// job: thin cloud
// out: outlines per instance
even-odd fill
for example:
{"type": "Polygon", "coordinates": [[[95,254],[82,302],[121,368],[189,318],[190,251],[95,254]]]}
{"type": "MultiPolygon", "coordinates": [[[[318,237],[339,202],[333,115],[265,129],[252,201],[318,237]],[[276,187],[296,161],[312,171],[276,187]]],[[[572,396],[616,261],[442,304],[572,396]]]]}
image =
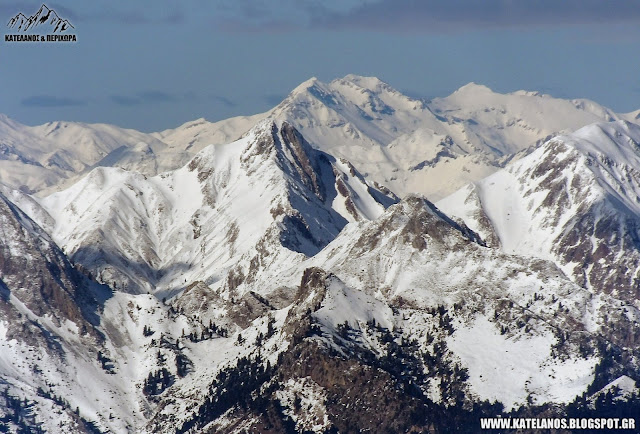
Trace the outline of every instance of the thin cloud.
{"type": "Polygon", "coordinates": [[[120,95],[111,95],[110,97],[111,101],[118,105],[128,107],[147,104],[168,103],[180,102],[183,98],[158,90],[150,90],[148,91],[144,91],[138,92],[130,96],[120,95]]]}
{"type": "Polygon", "coordinates": [[[78,21],[93,21],[108,22],[127,25],[133,25],[146,24],[151,22],[150,18],[140,10],[119,10],[111,8],[106,10],[106,8],[98,11],[81,14],[78,19],[78,21]]]}
{"type": "Polygon", "coordinates": [[[47,95],[35,95],[23,99],[20,103],[24,106],[29,107],[52,108],[57,107],[82,106],[87,104],[87,100],[82,100],[64,97],[55,96],[47,95]]]}
{"type": "Polygon", "coordinates": [[[130,97],[118,95],[113,95],[109,97],[112,101],[118,105],[125,106],[133,106],[141,104],[143,102],[138,98],[134,97],[130,97]]]}
{"type": "Polygon", "coordinates": [[[213,101],[220,103],[225,106],[228,107],[236,107],[237,105],[235,102],[223,96],[213,95],[211,95],[210,98],[213,101]]]}
{"type": "Polygon", "coordinates": [[[175,96],[165,92],[156,90],[152,90],[150,91],[144,91],[137,93],[138,97],[143,101],[147,103],[177,102],[179,98],[175,96]]]}
{"type": "MultiPolygon", "coordinates": [[[[215,6],[215,14],[209,18],[215,24],[215,28],[223,32],[236,33],[287,33],[307,27],[311,12],[315,10],[315,6],[311,6],[316,0],[279,0],[268,2],[261,0],[235,0],[231,1],[223,1],[215,6]]],[[[321,7],[323,12],[325,7],[321,7]]]]}
{"type": "Polygon", "coordinates": [[[329,13],[316,8],[316,15],[311,17],[313,26],[328,28],[356,28],[372,30],[402,31],[413,30],[428,31],[432,28],[441,30],[449,26],[490,27],[535,26],[625,22],[640,21],[640,3],[631,1],[611,3],[598,0],[540,0],[534,1],[478,0],[383,0],[376,3],[367,3],[357,7],[344,14],[329,13]]]}
{"type": "Polygon", "coordinates": [[[225,30],[278,32],[305,29],[354,30],[384,32],[439,32],[464,29],[505,27],[534,27],[562,25],[640,23],[640,3],[636,1],[606,2],[599,0],[539,0],[533,1],[521,0],[381,0],[376,2],[364,2],[352,8],[340,10],[330,8],[316,2],[300,2],[296,10],[285,15],[271,11],[257,20],[255,12],[260,9],[261,2],[244,1],[245,5],[237,10],[246,21],[243,25],[237,20],[230,20],[234,24],[225,26],[225,30]],[[251,3],[255,3],[255,9],[247,7],[251,3]],[[298,19],[302,12],[307,19],[298,19]]]}

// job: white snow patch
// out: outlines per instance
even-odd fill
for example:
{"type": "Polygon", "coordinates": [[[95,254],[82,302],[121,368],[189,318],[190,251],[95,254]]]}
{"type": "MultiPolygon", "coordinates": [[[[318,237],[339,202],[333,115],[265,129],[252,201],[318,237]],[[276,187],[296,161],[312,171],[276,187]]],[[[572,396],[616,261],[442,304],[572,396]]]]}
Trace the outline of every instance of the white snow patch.
{"type": "Polygon", "coordinates": [[[535,402],[544,402],[567,403],[586,390],[593,378],[596,359],[570,359],[562,361],[551,358],[551,347],[555,342],[555,338],[550,334],[516,339],[501,335],[495,325],[484,317],[477,317],[471,327],[459,328],[447,342],[450,349],[459,356],[463,364],[468,370],[471,389],[483,400],[498,401],[503,403],[507,411],[526,403],[529,396],[535,402]]]}
{"type": "Polygon", "coordinates": [[[357,328],[362,324],[375,319],[376,323],[388,328],[392,328],[390,319],[393,315],[389,306],[370,295],[362,291],[352,289],[346,286],[343,282],[336,278],[333,278],[328,286],[326,295],[321,308],[313,314],[320,322],[331,327],[335,327],[340,324],[348,323],[353,328],[357,328]]]}

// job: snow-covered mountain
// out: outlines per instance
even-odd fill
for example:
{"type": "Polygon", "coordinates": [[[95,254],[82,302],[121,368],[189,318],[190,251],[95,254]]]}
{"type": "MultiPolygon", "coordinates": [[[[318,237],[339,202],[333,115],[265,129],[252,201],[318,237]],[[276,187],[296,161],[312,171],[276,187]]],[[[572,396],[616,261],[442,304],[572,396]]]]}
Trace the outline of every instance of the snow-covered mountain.
{"type": "Polygon", "coordinates": [[[533,144],[545,137],[562,132],[571,132],[581,127],[595,122],[612,121],[622,118],[626,119],[629,115],[620,115],[592,101],[582,99],[568,100],[555,98],[538,92],[518,91],[507,94],[499,94],[484,86],[473,83],[469,83],[445,98],[437,98],[429,102],[429,106],[434,113],[445,120],[449,124],[462,124],[464,132],[464,140],[473,148],[488,148],[501,155],[512,154],[523,149],[523,144],[533,144]]]}
{"type": "MultiPolygon", "coordinates": [[[[498,250],[484,247],[476,234],[464,226],[459,226],[428,201],[414,196],[392,207],[378,220],[346,228],[334,242],[310,261],[331,271],[360,297],[366,294],[379,302],[384,299],[390,311],[397,310],[392,320],[395,329],[404,330],[405,339],[423,339],[424,349],[431,348],[427,330],[445,339],[451,361],[459,363],[469,374],[464,396],[501,402],[507,408],[524,404],[528,398],[538,402],[570,402],[592,382],[599,354],[578,350],[579,345],[593,345],[594,324],[598,324],[600,333],[607,330],[606,319],[639,331],[632,323],[640,318],[640,311],[633,301],[621,302],[607,296],[594,300],[588,290],[571,283],[552,262],[504,254],[498,250]],[[626,313],[598,310],[601,304],[626,308],[626,313]],[[452,322],[436,318],[430,309],[449,313],[452,322]],[[560,332],[569,333],[567,340],[558,337],[560,332]]],[[[358,314],[340,313],[345,303],[336,300],[335,311],[323,309],[331,327],[347,320],[357,330],[380,309],[365,309],[358,314]]],[[[446,397],[441,378],[440,391],[428,389],[426,394],[435,402],[446,397]]],[[[608,338],[617,346],[626,346],[625,338],[608,338]]],[[[385,318],[374,318],[378,324],[384,324],[385,318]]],[[[364,303],[354,303],[353,309],[361,308],[364,303]]]]}
{"type": "Polygon", "coordinates": [[[442,200],[437,204],[448,214],[462,218],[468,225],[508,253],[538,257],[555,261],[574,281],[596,293],[613,294],[629,301],[638,299],[640,261],[640,126],[625,121],[589,125],[569,135],[555,137],[525,157],[504,169],[442,200]]]}
{"type": "Polygon", "coordinates": [[[496,170],[515,153],[561,132],[571,132],[578,128],[599,121],[609,121],[632,116],[617,114],[589,100],[563,100],[533,92],[520,91],[508,94],[498,94],[486,87],[470,83],[446,98],[438,98],[431,101],[419,101],[406,96],[376,78],[349,75],[328,84],[313,79],[302,84],[271,112],[271,116],[286,118],[314,143],[330,153],[347,159],[368,176],[402,196],[413,192],[437,199],[463,186],[465,182],[481,179],[496,170]]]}
{"type": "MultiPolygon", "coordinates": [[[[193,321],[183,315],[170,315],[169,308],[151,295],[132,296],[112,289],[95,281],[91,272],[77,264],[73,266],[63,252],[43,230],[4,195],[0,194],[0,428],[6,432],[56,432],[83,433],[110,430],[114,432],[138,432],[152,408],[140,390],[151,369],[156,366],[159,354],[155,342],[162,346],[167,340],[160,336],[180,336],[180,330],[194,326],[193,321]]],[[[169,351],[170,360],[175,363],[175,355],[169,351]]]]}
{"type": "Polygon", "coordinates": [[[201,146],[207,142],[216,143],[240,134],[258,119],[267,118],[288,122],[300,131],[313,145],[326,152],[349,161],[368,178],[389,188],[401,196],[411,193],[421,193],[437,200],[470,182],[481,179],[502,167],[515,153],[545,140],[558,133],[571,132],[583,126],[596,122],[624,119],[633,121],[634,114],[618,114],[589,100],[564,100],[534,92],[520,91],[507,94],[496,93],[484,86],[471,83],[461,88],[448,97],[425,101],[408,97],[377,78],[349,75],[328,83],[313,78],[299,85],[278,105],[264,114],[212,123],[201,120],[188,123],[174,130],[156,133],[156,137],[168,141],[174,146],[201,146]]]}
{"type": "Polygon", "coordinates": [[[265,118],[266,114],[259,114],[251,116],[245,116],[235,117],[216,122],[210,122],[202,118],[188,122],[174,129],[170,129],[160,132],[151,134],[166,143],[170,146],[182,149],[190,152],[197,153],[205,147],[212,144],[225,144],[230,143],[238,139],[257,124],[257,123],[265,118]]]}
{"type": "Polygon", "coordinates": [[[0,189],[0,431],[197,433],[202,432],[477,432],[479,417],[634,417],[640,409],[640,309],[638,287],[640,264],[640,126],[632,122],[638,114],[619,115],[588,101],[566,101],[523,91],[503,96],[473,83],[445,98],[427,102],[408,98],[377,79],[351,76],[327,84],[310,79],[269,113],[212,123],[201,119],[174,129],[148,135],[110,126],[60,123],[29,128],[2,117],[4,152],[0,189]],[[473,182],[434,204],[414,191],[441,194],[467,182],[473,182]],[[64,155],[67,166],[42,164],[45,155],[64,155]],[[383,185],[401,187],[402,200],[383,185]],[[567,133],[541,141],[556,130],[567,133]]]}
{"type": "Polygon", "coordinates": [[[348,160],[368,179],[383,185],[402,196],[412,193],[424,194],[436,201],[468,183],[476,181],[496,171],[512,158],[515,153],[560,133],[568,133],[591,123],[623,119],[634,122],[638,113],[618,114],[589,100],[562,100],[534,92],[520,91],[507,94],[495,93],[487,87],[470,83],[447,97],[426,101],[408,97],[377,78],[348,75],[327,84],[313,78],[299,85],[278,105],[265,113],[228,119],[213,123],[199,119],[165,131],[147,134],[106,125],[57,122],[35,127],[26,127],[4,117],[0,119],[0,136],[13,137],[0,143],[4,155],[0,181],[10,187],[47,194],[67,187],[96,166],[117,167],[151,176],[181,167],[207,145],[230,143],[246,133],[260,120],[286,121],[300,131],[313,146],[336,157],[348,160]]]}
{"type": "Polygon", "coordinates": [[[117,282],[127,292],[161,292],[165,295],[179,292],[194,281],[204,281],[210,285],[221,280],[233,288],[246,277],[254,278],[264,268],[295,261],[315,254],[336,236],[347,222],[375,218],[396,199],[368,184],[350,164],[313,149],[299,133],[286,123],[278,124],[266,121],[253,128],[244,138],[233,143],[205,148],[182,168],[153,177],[114,168],[98,168],[70,188],[44,198],[41,203],[55,223],[40,221],[44,227],[48,224],[54,238],[74,261],[89,269],[103,282],[117,282]],[[226,277],[233,266],[235,275],[226,277]]]}
{"type": "Polygon", "coordinates": [[[163,142],[149,135],[132,130],[105,124],[89,124],[70,122],[53,122],[33,127],[23,125],[3,115],[0,115],[0,182],[11,188],[32,192],[59,190],[70,182],[75,182],[80,174],[87,173],[94,166],[113,166],[137,170],[150,176],[183,164],[191,158],[191,154],[172,149],[163,142]]]}
{"type": "Polygon", "coordinates": [[[2,244],[2,265],[1,270],[3,301],[15,307],[14,301],[25,307],[39,317],[50,315],[52,321],[60,326],[60,322],[69,321],[74,322],[79,327],[87,325],[82,310],[90,300],[90,295],[80,293],[81,276],[73,267],[61,250],[41,228],[4,195],[0,193],[2,244]]]}
{"type": "MultiPolygon", "coordinates": [[[[249,291],[238,291],[228,287],[214,292],[203,283],[195,283],[167,306],[149,294],[131,295],[118,291],[103,300],[97,330],[105,334],[100,352],[78,344],[72,372],[82,378],[91,375],[91,389],[84,388],[51,360],[47,349],[37,364],[42,371],[32,376],[20,371],[16,376],[26,383],[21,390],[7,388],[7,399],[21,398],[32,410],[33,420],[22,420],[27,425],[45,420],[47,427],[60,422],[71,432],[82,432],[88,428],[150,432],[255,431],[348,431],[350,426],[400,431],[420,427],[472,426],[480,415],[497,415],[521,406],[542,412],[548,402],[564,405],[583,393],[594,394],[637,370],[637,358],[610,330],[620,326],[632,327],[633,318],[639,319],[638,308],[605,295],[594,301],[589,291],[568,280],[552,262],[509,255],[483,246],[477,234],[451,220],[427,200],[413,196],[385,210],[376,220],[353,221],[317,255],[258,274],[249,291]],[[67,409],[63,416],[49,417],[47,407],[67,409]],[[606,322],[595,305],[609,305],[606,322]],[[623,357],[604,363],[614,351],[622,351],[623,357]],[[73,419],[75,405],[84,422],[73,419]],[[34,395],[36,384],[47,386],[34,395]]],[[[62,332],[45,322],[43,326],[65,350],[72,344],[74,334],[62,332]]],[[[11,359],[31,362],[30,347],[21,337],[4,345],[22,345],[25,356],[16,351],[7,353],[11,359]]]]}
{"type": "Polygon", "coordinates": [[[568,280],[552,262],[510,255],[483,246],[477,234],[451,220],[427,200],[411,196],[372,221],[352,223],[318,254],[287,270],[280,279],[254,282],[257,293],[247,293],[230,304],[222,304],[219,293],[207,293],[200,287],[184,293],[174,301],[177,310],[195,312],[206,321],[233,320],[245,326],[235,344],[245,351],[255,345],[251,356],[240,360],[234,369],[224,369],[200,384],[175,388],[178,398],[168,389],[148,426],[151,431],[174,432],[165,426],[179,426],[178,432],[261,430],[273,425],[276,432],[311,430],[318,433],[332,427],[343,433],[350,426],[399,432],[415,427],[432,426],[438,432],[455,423],[467,427],[478,414],[495,415],[523,406],[534,407],[546,403],[569,404],[582,394],[588,395],[621,377],[626,369],[638,370],[638,354],[612,331],[619,326],[637,331],[638,308],[605,295],[595,301],[589,291],[568,280]],[[605,368],[613,351],[621,351],[634,362],[605,368]],[[232,384],[242,384],[237,394],[227,393],[232,384]],[[609,311],[596,309],[603,304],[609,306],[609,311]],[[250,398],[258,391],[260,399],[250,398]]]}
{"type": "Polygon", "coordinates": [[[97,351],[104,346],[105,337],[99,329],[101,303],[112,294],[109,289],[89,279],[73,267],[62,251],[41,228],[0,192],[0,366],[2,378],[0,386],[0,426],[13,432],[20,427],[40,427],[50,432],[61,430],[69,432],[83,432],[87,422],[74,409],[81,407],[84,413],[97,411],[96,403],[104,403],[110,399],[102,396],[90,397],[97,388],[104,386],[106,374],[99,367],[95,359],[97,351]],[[82,387],[90,380],[96,389],[82,387]]]}

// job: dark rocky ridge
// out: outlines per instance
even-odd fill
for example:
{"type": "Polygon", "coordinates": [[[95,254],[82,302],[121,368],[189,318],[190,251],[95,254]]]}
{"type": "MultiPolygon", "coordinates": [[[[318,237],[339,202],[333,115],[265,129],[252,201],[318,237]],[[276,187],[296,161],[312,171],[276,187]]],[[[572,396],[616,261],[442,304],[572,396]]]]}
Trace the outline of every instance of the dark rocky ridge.
{"type": "MultiPolygon", "coordinates": [[[[36,316],[50,315],[59,326],[61,321],[70,320],[86,333],[95,332],[93,327],[99,323],[98,311],[98,302],[95,291],[98,285],[88,279],[75,268],[60,249],[43,230],[0,192],[0,219],[1,223],[0,252],[0,279],[3,295],[1,299],[7,309],[11,309],[10,295],[14,296],[36,316]]],[[[101,289],[102,295],[106,293],[107,289],[101,289]]]]}

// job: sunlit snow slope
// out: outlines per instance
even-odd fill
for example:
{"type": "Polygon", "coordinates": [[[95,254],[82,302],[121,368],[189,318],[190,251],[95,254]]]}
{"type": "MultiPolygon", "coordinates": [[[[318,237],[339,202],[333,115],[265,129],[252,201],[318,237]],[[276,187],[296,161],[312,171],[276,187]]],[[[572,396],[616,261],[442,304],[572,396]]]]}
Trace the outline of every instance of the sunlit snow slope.
{"type": "Polygon", "coordinates": [[[41,203],[55,221],[51,228],[53,236],[73,259],[91,271],[103,282],[114,282],[128,293],[151,292],[176,293],[194,281],[204,281],[210,284],[225,278],[230,268],[238,266],[235,277],[228,284],[235,287],[240,276],[253,276],[265,267],[275,267],[314,254],[335,237],[347,222],[375,218],[395,199],[369,185],[350,165],[312,148],[298,132],[286,123],[279,124],[264,121],[236,143],[206,147],[183,168],[153,177],[114,168],[98,168],[72,187],[44,198],[41,203]]]}

